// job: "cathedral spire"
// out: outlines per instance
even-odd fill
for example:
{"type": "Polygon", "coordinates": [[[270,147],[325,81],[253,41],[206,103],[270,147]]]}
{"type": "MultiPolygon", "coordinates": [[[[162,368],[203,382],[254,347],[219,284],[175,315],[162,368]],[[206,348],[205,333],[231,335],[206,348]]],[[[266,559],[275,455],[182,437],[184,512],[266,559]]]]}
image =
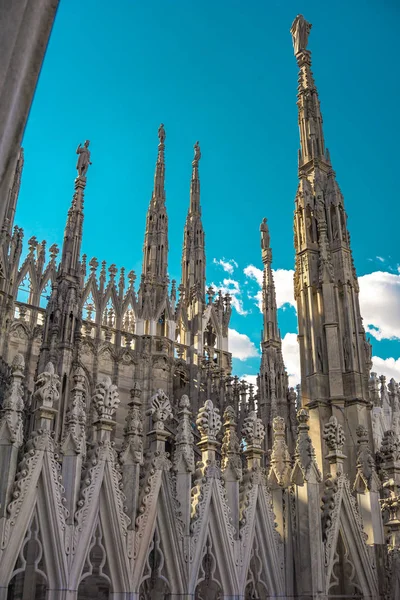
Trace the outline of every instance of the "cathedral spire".
{"type": "MultiPolygon", "coordinates": [[[[282,353],[282,344],[278,324],[276,294],[272,268],[272,253],[269,230],[266,217],[260,225],[262,259],[264,266],[263,274],[262,297],[263,329],[261,336],[261,347],[262,351],[259,384],[259,395],[260,415],[266,429],[266,448],[271,448],[272,440],[272,422],[275,417],[280,416],[288,423],[293,416],[293,399],[289,392],[287,375],[282,353]]],[[[294,435],[294,427],[288,427],[288,440],[291,447],[293,445],[294,435]]]]}
{"type": "Polygon", "coordinates": [[[276,293],[271,264],[272,264],[272,251],[270,245],[270,239],[269,230],[266,217],[264,218],[260,226],[261,239],[262,259],[264,265],[262,295],[262,303],[264,324],[263,335],[263,342],[278,342],[280,345],[280,337],[277,320],[277,314],[276,293]]]}
{"type": "Polygon", "coordinates": [[[44,369],[49,360],[53,363],[57,371],[61,374],[64,368],[68,369],[74,355],[77,351],[80,335],[82,311],[80,304],[81,282],[80,256],[83,227],[83,219],[84,193],[86,185],[86,177],[88,169],[91,164],[89,146],[90,141],[86,140],[83,147],[80,143],[77,149],[78,159],[76,167],[78,174],[75,180],[75,189],[71,205],[68,213],[64,236],[61,259],[56,279],[53,283],[51,296],[46,309],[42,341],[39,359],[39,372],[44,369]]]}
{"type": "Polygon", "coordinates": [[[192,174],[190,188],[190,203],[185,225],[182,258],[182,283],[185,289],[186,298],[189,298],[190,291],[196,286],[196,291],[203,299],[205,296],[205,237],[201,219],[200,192],[199,165],[201,154],[199,142],[196,142],[194,146],[194,157],[192,163],[192,174]]]}
{"type": "MultiPolygon", "coordinates": [[[[354,431],[350,430],[347,440],[353,440],[356,426],[365,422],[365,411],[369,403],[368,385],[370,362],[370,348],[365,336],[359,305],[359,287],[352,257],[343,198],[336,180],[324,142],[320,107],[316,88],[311,71],[311,52],[306,48],[311,25],[301,16],[297,16],[291,29],[296,60],[299,67],[298,106],[301,149],[299,159],[299,183],[295,204],[295,239],[296,261],[294,283],[297,306],[302,390],[302,404],[318,413],[314,421],[319,423],[320,438],[314,440],[320,465],[324,459],[322,432],[324,424],[331,415],[352,424],[354,431]],[[346,415],[353,410],[357,418],[346,415]],[[343,415],[341,411],[342,405],[346,407],[343,415]]],[[[345,452],[350,465],[354,465],[356,460],[351,442],[345,452]]]]}
{"type": "Polygon", "coordinates": [[[86,176],[88,169],[91,164],[90,159],[89,141],[87,139],[82,147],[79,143],[76,153],[78,154],[77,167],[78,175],[75,180],[75,189],[70,209],[69,210],[64,235],[64,240],[62,250],[62,256],[60,264],[60,274],[79,277],[80,254],[82,239],[83,220],[84,216],[83,210],[84,204],[84,193],[86,185],[86,176]]]}
{"type": "Polygon", "coordinates": [[[158,130],[158,136],[159,140],[158,151],[154,180],[154,187],[147,214],[146,223],[146,229],[143,250],[143,275],[150,282],[165,284],[167,283],[168,228],[168,222],[165,204],[165,158],[164,154],[165,146],[164,142],[166,136],[163,123],[158,130]]]}
{"type": "Polygon", "coordinates": [[[329,164],[329,156],[325,149],[324,139],[322,125],[323,121],[320,109],[318,94],[311,69],[311,53],[307,48],[308,38],[312,25],[306,21],[302,15],[298,15],[295,19],[290,30],[292,35],[295,56],[299,69],[297,102],[299,113],[299,127],[301,148],[299,152],[299,169],[301,170],[305,167],[313,160],[321,160],[329,164]]]}

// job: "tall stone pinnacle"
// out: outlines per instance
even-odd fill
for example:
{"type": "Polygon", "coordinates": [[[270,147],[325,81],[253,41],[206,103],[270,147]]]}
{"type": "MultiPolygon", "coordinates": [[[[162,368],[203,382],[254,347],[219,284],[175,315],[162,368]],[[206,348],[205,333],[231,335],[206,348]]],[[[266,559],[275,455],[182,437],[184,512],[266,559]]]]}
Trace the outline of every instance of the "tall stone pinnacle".
{"type": "Polygon", "coordinates": [[[262,293],[262,303],[264,324],[263,335],[263,342],[270,342],[274,341],[280,344],[280,337],[277,320],[277,313],[276,294],[271,263],[272,265],[272,251],[270,245],[270,236],[266,218],[264,218],[260,226],[261,240],[262,260],[264,265],[262,293]]]}
{"type": "Polygon", "coordinates": [[[165,138],[166,136],[163,123],[158,128],[158,136],[159,140],[157,157],[154,180],[154,187],[147,214],[145,236],[143,250],[143,274],[148,281],[164,285],[166,284],[167,277],[168,257],[168,221],[165,204],[165,158],[164,154],[165,148],[165,138]]]}
{"type": "MultiPolygon", "coordinates": [[[[299,170],[299,183],[295,203],[295,239],[296,261],[294,283],[297,305],[303,404],[311,409],[321,410],[321,430],[330,413],[322,406],[329,406],[334,413],[334,407],[352,402],[359,405],[356,419],[348,419],[355,427],[363,423],[362,407],[369,405],[368,381],[369,377],[370,350],[362,323],[359,302],[359,287],[352,257],[343,197],[337,183],[328,153],[325,148],[319,99],[311,70],[311,52],[307,49],[308,37],[311,26],[302,16],[297,16],[291,28],[295,55],[299,70],[297,103],[300,135],[299,170]]],[[[323,461],[321,440],[315,440],[319,463],[323,461]]],[[[355,464],[351,448],[347,448],[345,454],[349,456],[349,464],[355,464]]],[[[354,437],[352,432],[347,439],[354,437]]]]}
{"type": "Polygon", "coordinates": [[[68,212],[67,221],[64,234],[64,239],[60,267],[59,271],[60,275],[66,275],[76,277],[80,277],[80,255],[82,240],[84,212],[84,193],[86,185],[86,175],[89,167],[92,163],[90,161],[89,141],[87,140],[82,147],[80,143],[77,149],[78,159],[76,167],[78,174],[75,180],[75,189],[70,208],[68,212]]]}
{"type": "Polygon", "coordinates": [[[192,174],[190,186],[190,202],[184,230],[184,234],[182,258],[182,281],[185,291],[185,295],[188,300],[191,291],[195,285],[197,294],[200,294],[201,298],[205,298],[205,265],[206,261],[205,252],[205,237],[201,219],[200,192],[199,165],[201,154],[199,142],[196,142],[194,146],[194,157],[192,163],[192,174]]]}

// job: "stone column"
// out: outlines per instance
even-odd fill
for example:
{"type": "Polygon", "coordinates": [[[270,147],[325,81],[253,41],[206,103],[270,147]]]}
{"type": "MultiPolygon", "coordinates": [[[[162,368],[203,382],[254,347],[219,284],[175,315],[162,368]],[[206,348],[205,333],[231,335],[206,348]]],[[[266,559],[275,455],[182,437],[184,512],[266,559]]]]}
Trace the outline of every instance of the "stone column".
{"type": "Polygon", "coordinates": [[[86,455],[86,395],[85,374],[82,367],[78,366],[74,371],[73,376],[74,385],[71,391],[71,399],[67,411],[65,421],[65,432],[61,447],[63,455],[62,470],[62,475],[69,514],[68,521],[69,525],[73,525],[74,521],[74,513],[76,509],[81,479],[82,464],[86,455]]]}
{"type": "Polygon", "coordinates": [[[277,530],[281,536],[284,542],[286,575],[286,593],[289,597],[293,595],[294,591],[293,562],[293,547],[290,504],[291,501],[289,492],[291,468],[291,459],[285,437],[285,422],[282,417],[278,416],[273,419],[272,427],[273,431],[273,443],[270,461],[270,468],[268,476],[268,483],[271,490],[273,505],[273,509],[277,525],[277,530]]]}
{"type": "Polygon", "coordinates": [[[2,0],[0,10],[0,21],[2,25],[2,34],[0,44],[1,63],[0,68],[0,138],[2,142],[0,146],[0,229],[4,224],[4,219],[8,206],[8,194],[11,187],[23,135],[41,67],[58,5],[59,0],[36,0],[32,2],[28,0],[2,0]]]}
{"type": "Polygon", "coordinates": [[[190,537],[191,488],[191,479],[195,469],[193,444],[194,440],[190,418],[191,417],[189,396],[183,395],[179,403],[180,410],[178,414],[179,423],[175,440],[175,449],[173,465],[173,469],[176,473],[177,481],[177,495],[180,502],[182,517],[185,527],[185,537],[188,541],[190,537]]]}
{"type": "Polygon", "coordinates": [[[127,513],[131,521],[130,528],[134,529],[138,506],[139,490],[139,483],[140,467],[143,463],[143,438],[142,440],[143,426],[141,392],[139,384],[135,383],[134,387],[131,391],[131,401],[129,404],[129,411],[126,420],[126,424],[124,432],[124,440],[120,456],[120,461],[122,465],[122,476],[124,493],[126,498],[127,513]]]}
{"type": "Polygon", "coordinates": [[[242,464],[240,454],[240,445],[236,430],[237,430],[236,414],[234,410],[231,406],[227,406],[223,416],[223,421],[224,433],[222,445],[222,476],[225,482],[225,486],[228,502],[231,512],[233,524],[238,536],[239,530],[239,483],[242,478],[242,464]]]}
{"type": "Polygon", "coordinates": [[[303,408],[297,412],[298,426],[298,433],[295,456],[295,462],[291,477],[291,481],[294,486],[295,508],[295,518],[294,541],[297,576],[297,589],[300,597],[322,599],[324,591],[324,578],[323,549],[321,519],[321,503],[319,487],[322,480],[321,474],[316,461],[315,452],[309,433],[309,412],[303,408]]]}
{"type": "Polygon", "coordinates": [[[23,442],[23,421],[22,416],[24,407],[23,394],[23,384],[25,363],[22,354],[17,354],[14,359],[11,368],[11,380],[3,403],[0,420],[0,471],[1,475],[0,482],[0,518],[7,517],[6,508],[11,499],[11,491],[14,483],[18,462],[18,452],[23,442]]]}

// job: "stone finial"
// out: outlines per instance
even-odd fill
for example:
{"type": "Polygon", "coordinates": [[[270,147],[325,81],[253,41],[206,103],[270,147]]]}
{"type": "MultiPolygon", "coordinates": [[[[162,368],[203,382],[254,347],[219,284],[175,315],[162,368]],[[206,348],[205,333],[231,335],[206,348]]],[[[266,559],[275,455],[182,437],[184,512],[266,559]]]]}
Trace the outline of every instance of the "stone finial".
{"type": "Polygon", "coordinates": [[[78,177],[84,177],[85,179],[89,167],[92,163],[90,161],[90,153],[89,148],[90,141],[86,140],[83,146],[80,143],[75,153],[78,154],[78,159],[77,163],[76,168],[78,172],[78,177]]]}
{"type": "Polygon", "coordinates": [[[221,428],[222,423],[218,408],[214,407],[213,402],[209,399],[205,401],[204,406],[200,408],[196,422],[198,428],[201,435],[201,441],[214,444],[217,443],[217,435],[221,428]]]}
{"type": "Polygon", "coordinates": [[[150,407],[145,414],[152,416],[153,420],[153,424],[154,430],[160,432],[165,430],[165,423],[172,415],[172,410],[170,402],[168,397],[163,389],[158,389],[156,393],[151,397],[150,403],[150,407]]]}
{"type": "Polygon", "coordinates": [[[60,382],[59,377],[55,372],[54,366],[52,362],[48,362],[43,372],[39,374],[36,383],[36,389],[34,395],[38,402],[45,407],[52,408],[54,403],[58,401],[59,397],[60,382]]]}
{"type": "Polygon", "coordinates": [[[85,374],[82,367],[78,366],[74,371],[73,376],[74,385],[71,391],[71,401],[66,413],[65,424],[65,434],[62,445],[63,453],[66,454],[70,451],[86,455],[86,393],[87,395],[85,374]]]}
{"type": "Polygon", "coordinates": [[[394,431],[389,430],[384,433],[381,446],[380,453],[381,458],[383,465],[386,470],[386,464],[394,463],[400,461],[400,438],[396,435],[394,431]]]}
{"type": "Polygon", "coordinates": [[[223,422],[224,434],[222,442],[222,468],[226,475],[228,471],[232,472],[236,480],[241,479],[242,473],[242,464],[240,454],[240,445],[238,436],[236,430],[237,426],[236,415],[235,411],[232,406],[227,406],[223,416],[223,422]]]}
{"type": "Polygon", "coordinates": [[[343,453],[343,447],[346,439],[343,428],[335,416],[331,416],[328,422],[325,424],[323,432],[323,438],[325,441],[329,451],[327,457],[330,463],[331,471],[331,475],[335,477],[339,474],[343,472],[343,462],[346,457],[343,453]]]}
{"type": "Polygon", "coordinates": [[[328,448],[331,453],[342,453],[345,440],[345,436],[343,428],[339,423],[336,417],[331,416],[329,420],[324,427],[323,437],[325,440],[328,448]]]}
{"type": "Polygon", "coordinates": [[[182,469],[186,472],[193,473],[195,469],[193,445],[194,437],[190,420],[191,415],[189,398],[187,395],[183,395],[179,403],[179,407],[180,409],[178,413],[179,422],[175,439],[176,447],[174,456],[173,467],[175,471],[182,471],[182,469]]]}
{"type": "Polygon", "coordinates": [[[363,493],[367,489],[374,491],[378,490],[380,486],[378,477],[376,471],[375,461],[369,445],[369,440],[368,431],[366,427],[360,424],[356,429],[358,449],[357,456],[357,474],[353,489],[359,493],[363,493]]]}
{"type": "Polygon", "coordinates": [[[297,483],[303,484],[304,480],[308,480],[313,464],[314,465],[316,474],[316,479],[321,481],[321,475],[316,461],[315,450],[313,446],[312,441],[309,435],[309,413],[307,409],[301,407],[297,413],[298,431],[295,454],[295,464],[292,476],[292,480],[297,483]]]}
{"type": "Polygon", "coordinates": [[[309,35],[312,25],[304,19],[303,15],[297,15],[295,19],[292,24],[290,31],[292,35],[294,50],[295,56],[300,52],[307,50],[308,39],[309,35]]]}
{"type": "Polygon", "coordinates": [[[43,372],[39,374],[35,383],[35,387],[34,398],[37,402],[35,429],[50,429],[56,411],[53,404],[58,402],[60,394],[60,378],[55,372],[54,366],[52,362],[48,362],[43,372]]]}
{"type": "Polygon", "coordinates": [[[135,464],[143,464],[143,442],[142,438],[143,434],[143,420],[142,413],[141,390],[140,385],[136,382],[130,392],[131,399],[128,412],[126,419],[126,424],[124,430],[124,440],[120,457],[121,463],[126,464],[132,463],[135,464]]]}
{"type": "Polygon", "coordinates": [[[23,427],[22,414],[24,409],[23,392],[23,384],[25,363],[22,354],[17,354],[14,358],[11,367],[11,379],[6,391],[5,397],[3,402],[0,420],[0,439],[19,447],[23,444],[23,427]]]}
{"type": "Polygon", "coordinates": [[[120,402],[120,400],[117,386],[113,384],[109,376],[105,376],[96,386],[94,394],[92,398],[92,404],[95,412],[96,420],[113,422],[114,415],[120,402]]]}
{"type": "Polygon", "coordinates": [[[265,436],[265,429],[263,424],[260,418],[258,418],[256,411],[251,411],[244,421],[242,432],[247,445],[250,447],[257,449],[261,449],[262,442],[265,436]]]}

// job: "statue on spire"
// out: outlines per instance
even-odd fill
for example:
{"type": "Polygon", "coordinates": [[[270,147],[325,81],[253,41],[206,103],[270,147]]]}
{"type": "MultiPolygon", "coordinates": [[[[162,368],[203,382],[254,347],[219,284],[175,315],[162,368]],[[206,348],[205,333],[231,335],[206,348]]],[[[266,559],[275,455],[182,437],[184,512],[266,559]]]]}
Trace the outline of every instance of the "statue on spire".
{"type": "Polygon", "coordinates": [[[311,23],[307,22],[302,15],[297,15],[294,21],[290,30],[293,40],[294,51],[295,55],[307,49],[308,37],[312,26],[311,23]]]}
{"type": "Polygon", "coordinates": [[[261,249],[264,250],[268,250],[270,247],[270,237],[269,230],[266,217],[265,219],[264,217],[260,226],[261,238],[261,249]]]}
{"type": "Polygon", "coordinates": [[[164,145],[165,138],[166,136],[165,132],[164,125],[165,124],[161,123],[158,130],[158,135],[160,143],[160,144],[164,145]]]}
{"type": "Polygon", "coordinates": [[[201,159],[201,153],[200,146],[198,141],[196,141],[196,143],[194,145],[194,158],[192,162],[192,166],[194,167],[198,167],[199,160],[201,159]]]}
{"type": "Polygon", "coordinates": [[[91,165],[90,158],[90,152],[88,148],[90,141],[86,139],[83,148],[80,143],[76,151],[79,157],[77,163],[76,168],[78,172],[78,177],[86,177],[86,175],[89,165],[91,165]]]}

